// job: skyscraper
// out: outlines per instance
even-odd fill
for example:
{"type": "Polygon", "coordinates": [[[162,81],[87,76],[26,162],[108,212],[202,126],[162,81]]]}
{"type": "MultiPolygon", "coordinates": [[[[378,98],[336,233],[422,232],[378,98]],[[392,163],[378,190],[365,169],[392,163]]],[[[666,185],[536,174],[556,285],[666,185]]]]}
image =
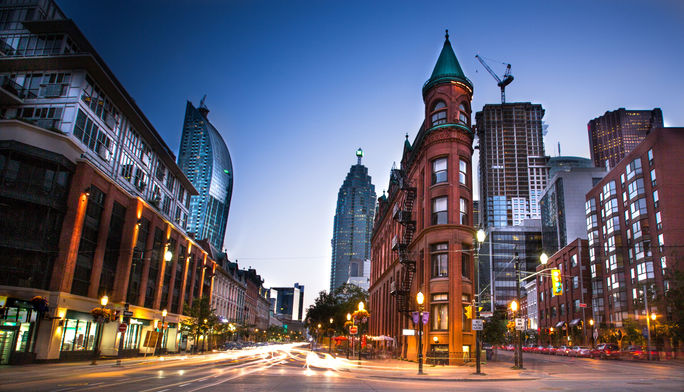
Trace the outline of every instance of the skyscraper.
{"type": "Polygon", "coordinates": [[[480,152],[480,201],[481,221],[485,227],[519,225],[526,219],[540,219],[538,202],[547,182],[548,172],[547,158],[544,152],[542,119],[545,111],[540,104],[524,103],[487,104],[476,115],[480,152]]]}
{"type": "Polygon", "coordinates": [[[364,152],[359,148],[356,152],[357,164],[352,166],[338,193],[336,212],[334,219],[334,229],[332,241],[332,256],[330,286],[330,291],[347,282],[350,276],[350,265],[354,262],[363,265],[363,261],[370,258],[370,240],[374,218],[376,193],[367,169],[361,162],[364,152]]]}
{"type": "Polygon", "coordinates": [[[615,167],[622,158],[636,147],[644,139],[651,129],[663,127],[663,118],[661,109],[657,108],[650,110],[626,110],[621,108],[605,114],[588,122],[588,131],[591,156],[595,166],[611,168],[615,167]]]}
{"type": "Polygon", "coordinates": [[[194,107],[191,102],[187,102],[178,161],[179,166],[198,191],[200,195],[192,196],[190,203],[190,212],[188,222],[188,232],[193,233],[196,239],[207,239],[210,244],[220,251],[223,246],[233,187],[233,170],[230,154],[222,137],[218,131],[208,120],[209,109],[205,106],[203,97],[198,109],[194,107]]]}

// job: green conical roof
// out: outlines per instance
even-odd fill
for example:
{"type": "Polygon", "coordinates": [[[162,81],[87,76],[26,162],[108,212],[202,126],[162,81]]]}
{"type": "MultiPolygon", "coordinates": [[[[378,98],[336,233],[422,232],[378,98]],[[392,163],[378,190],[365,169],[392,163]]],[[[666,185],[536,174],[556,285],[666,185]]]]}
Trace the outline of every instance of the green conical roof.
{"type": "Polygon", "coordinates": [[[449,40],[448,30],[447,29],[443,47],[430,78],[425,84],[423,88],[423,94],[432,87],[437,84],[452,81],[459,81],[464,83],[472,89],[472,84],[466,77],[457,59],[449,40]]]}

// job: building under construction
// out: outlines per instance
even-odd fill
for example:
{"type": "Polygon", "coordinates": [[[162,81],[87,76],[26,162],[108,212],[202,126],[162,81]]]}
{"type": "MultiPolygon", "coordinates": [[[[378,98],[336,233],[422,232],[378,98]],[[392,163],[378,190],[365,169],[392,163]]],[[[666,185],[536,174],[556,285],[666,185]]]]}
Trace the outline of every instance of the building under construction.
{"type": "Polygon", "coordinates": [[[518,103],[486,104],[481,111],[476,113],[476,127],[480,151],[480,211],[482,226],[487,227],[498,227],[522,224],[524,219],[540,219],[539,199],[547,183],[548,171],[547,158],[544,152],[542,119],[544,115],[544,110],[541,105],[527,102],[518,103]]]}

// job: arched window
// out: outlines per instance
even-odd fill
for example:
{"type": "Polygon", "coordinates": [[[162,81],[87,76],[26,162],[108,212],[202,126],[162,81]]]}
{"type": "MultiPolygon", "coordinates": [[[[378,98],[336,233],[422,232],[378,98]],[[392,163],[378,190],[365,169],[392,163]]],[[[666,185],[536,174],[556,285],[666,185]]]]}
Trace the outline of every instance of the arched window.
{"type": "Polygon", "coordinates": [[[460,122],[467,125],[468,123],[469,118],[467,110],[463,104],[461,103],[459,106],[459,122],[460,122]]]}
{"type": "Polygon", "coordinates": [[[447,111],[446,104],[442,101],[438,101],[434,106],[432,112],[431,118],[431,122],[432,126],[443,124],[447,123],[447,111]]]}

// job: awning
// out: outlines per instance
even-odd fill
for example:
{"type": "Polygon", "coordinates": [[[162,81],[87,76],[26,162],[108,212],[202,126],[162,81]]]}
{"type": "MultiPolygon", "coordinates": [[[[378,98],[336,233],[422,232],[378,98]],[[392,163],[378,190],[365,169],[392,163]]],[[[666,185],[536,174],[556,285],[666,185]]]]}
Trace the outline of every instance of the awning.
{"type": "Polygon", "coordinates": [[[565,325],[565,321],[560,321],[554,326],[557,328],[559,328],[563,326],[564,323],[565,325]]]}
{"type": "Polygon", "coordinates": [[[581,320],[579,319],[573,319],[570,323],[569,325],[572,327],[576,326],[577,325],[578,325],[581,320]]]}

